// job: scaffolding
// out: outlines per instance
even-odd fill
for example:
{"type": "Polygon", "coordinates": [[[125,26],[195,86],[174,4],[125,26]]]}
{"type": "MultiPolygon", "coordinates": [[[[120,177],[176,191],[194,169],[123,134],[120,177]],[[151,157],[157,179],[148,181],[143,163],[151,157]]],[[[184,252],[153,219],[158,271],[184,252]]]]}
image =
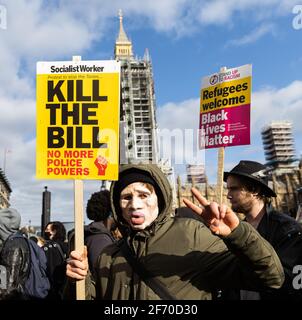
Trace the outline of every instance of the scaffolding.
{"type": "Polygon", "coordinates": [[[295,153],[294,144],[292,133],[292,124],[287,121],[282,121],[278,122],[273,122],[269,125],[262,129],[261,133],[265,156],[268,166],[272,166],[274,168],[291,168],[293,162],[297,160],[295,157],[295,153]]]}
{"type": "Polygon", "coordinates": [[[143,163],[158,163],[158,144],[156,130],[156,120],[155,111],[156,107],[154,89],[152,66],[150,56],[147,50],[143,59],[133,58],[132,44],[129,40],[124,30],[122,22],[122,14],[120,11],[120,30],[115,45],[115,59],[120,61],[121,65],[121,105],[120,120],[124,125],[124,140],[121,139],[121,144],[125,144],[121,148],[125,154],[121,155],[121,158],[125,159],[129,162],[134,163],[138,162],[143,163]]]}
{"type": "Polygon", "coordinates": [[[171,185],[174,202],[176,201],[176,192],[174,170],[171,164],[171,159],[161,159],[159,155],[159,148],[157,132],[156,107],[156,101],[153,76],[152,63],[148,49],[145,50],[144,57],[141,59],[133,56],[132,43],[127,36],[123,27],[123,18],[121,10],[119,14],[120,25],[119,32],[115,45],[115,59],[121,62],[121,88],[120,137],[120,163],[152,163],[157,165],[163,171],[171,185]]]}
{"type": "Polygon", "coordinates": [[[194,184],[199,184],[204,183],[206,182],[205,169],[205,165],[203,164],[190,164],[186,166],[187,176],[187,183],[194,184]]]}

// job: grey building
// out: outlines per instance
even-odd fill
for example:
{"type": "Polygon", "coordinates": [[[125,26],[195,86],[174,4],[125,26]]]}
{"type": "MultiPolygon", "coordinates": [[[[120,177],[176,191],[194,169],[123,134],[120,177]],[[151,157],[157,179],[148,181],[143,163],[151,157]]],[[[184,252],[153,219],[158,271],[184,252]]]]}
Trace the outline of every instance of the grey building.
{"type": "Polygon", "coordinates": [[[116,60],[120,61],[121,65],[121,98],[120,121],[120,163],[152,163],[157,164],[167,177],[171,185],[174,199],[174,204],[176,204],[176,191],[174,169],[171,163],[171,159],[164,159],[159,156],[159,144],[157,132],[156,109],[156,102],[153,77],[152,64],[148,49],[145,50],[144,57],[141,59],[134,57],[132,43],[129,39],[124,30],[122,13],[120,9],[119,16],[119,32],[115,44],[114,56],[116,60]]]}
{"type": "Polygon", "coordinates": [[[120,27],[118,36],[115,43],[115,59],[121,62],[121,102],[120,119],[121,123],[120,130],[120,163],[126,163],[147,162],[158,163],[158,143],[156,131],[156,118],[155,111],[156,107],[153,76],[152,65],[147,49],[143,59],[134,58],[132,44],[125,32],[123,26],[123,18],[121,10],[119,14],[120,27]]]}
{"type": "Polygon", "coordinates": [[[292,124],[287,121],[282,121],[278,122],[273,122],[269,125],[263,128],[261,133],[265,156],[267,163],[267,165],[275,169],[290,168],[293,166],[293,162],[297,160],[295,153],[293,137],[292,132],[292,124]]]}
{"type": "Polygon", "coordinates": [[[10,205],[9,201],[11,192],[12,192],[10,185],[6,177],[4,172],[0,168],[0,209],[4,208],[8,208],[10,205]]]}
{"type": "Polygon", "coordinates": [[[199,184],[204,183],[206,182],[205,169],[205,165],[203,164],[189,164],[186,166],[187,176],[187,182],[191,184],[199,184]]]}

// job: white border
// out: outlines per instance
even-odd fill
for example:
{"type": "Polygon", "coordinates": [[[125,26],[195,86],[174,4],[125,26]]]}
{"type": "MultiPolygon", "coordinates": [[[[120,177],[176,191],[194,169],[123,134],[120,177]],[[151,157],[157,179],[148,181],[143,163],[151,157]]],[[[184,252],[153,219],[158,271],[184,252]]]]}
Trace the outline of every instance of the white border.
{"type": "Polygon", "coordinates": [[[202,80],[201,89],[207,88],[212,86],[216,86],[222,83],[239,80],[243,78],[250,77],[252,74],[252,66],[251,64],[247,64],[242,66],[229,69],[228,69],[225,71],[216,73],[203,77],[202,80]],[[219,78],[219,75],[234,71],[236,70],[240,73],[240,77],[232,79],[230,79],[222,81],[218,81],[217,83],[213,84],[212,85],[209,81],[212,76],[217,75],[219,78]]]}
{"type": "Polygon", "coordinates": [[[66,74],[89,73],[101,73],[96,71],[91,71],[59,72],[51,72],[51,66],[60,67],[76,66],[85,65],[89,67],[93,67],[94,66],[99,67],[103,67],[103,69],[102,73],[119,73],[120,71],[120,63],[119,61],[111,60],[92,60],[88,61],[52,61],[54,62],[48,61],[43,61],[37,62],[37,74],[54,74],[61,75],[66,74]]]}

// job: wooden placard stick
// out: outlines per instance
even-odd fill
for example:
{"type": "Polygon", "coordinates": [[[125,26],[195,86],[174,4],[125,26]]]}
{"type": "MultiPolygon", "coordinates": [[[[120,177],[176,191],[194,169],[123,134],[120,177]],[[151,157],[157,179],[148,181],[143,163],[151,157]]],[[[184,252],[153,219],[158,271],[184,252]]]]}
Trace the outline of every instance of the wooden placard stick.
{"type": "MultiPolygon", "coordinates": [[[[222,147],[218,148],[218,162],[217,181],[216,191],[217,195],[217,201],[219,205],[222,205],[223,201],[223,180],[224,166],[225,148],[226,147],[222,147]]],[[[220,72],[224,72],[228,69],[226,67],[222,67],[220,70],[220,72]]]]}
{"type": "MultiPolygon", "coordinates": [[[[84,252],[84,230],[83,225],[84,227],[83,204],[83,181],[78,179],[74,180],[74,212],[75,234],[75,250],[80,252],[84,252]]],[[[76,300],[85,300],[85,280],[80,280],[76,282],[76,300]]],[[[81,56],[73,56],[73,61],[81,61],[81,56]]]]}

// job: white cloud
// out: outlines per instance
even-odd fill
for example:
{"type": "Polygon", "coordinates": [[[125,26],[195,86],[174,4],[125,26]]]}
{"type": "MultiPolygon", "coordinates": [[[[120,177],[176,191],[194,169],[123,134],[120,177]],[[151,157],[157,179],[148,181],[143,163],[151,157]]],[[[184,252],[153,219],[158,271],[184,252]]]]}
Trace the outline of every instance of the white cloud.
{"type": "MultiPolygon", "coordinates": [[[[177,164],[191,163],[197,157],[202,157],[197,151],[198,149],[197,141],[199,121],[199,99],[190,99],[177,104],[178,103],[168,103],[157,110],[157,114],[159,130],[163,138],[167,138],[170,135],[175,138],[172,141],[172,156],[177,164]]],[[[169,153],[168,146],[161,145],[161,149],[167,154],[169,153]]]]}
{"type": "Polygon", "coordinates": [[[295,0],[282,0],[277,7],[277,14],[281,15],[285,15],[289,12],[292,12],[293,7],[298,4],[299,4],[299,1],[295,0]]]}
{"type": "Polygon", "coordinates": [[[199,121],[199,106],[200,104],[199,99],[191,99],[178,103],[168,103],[162,106],[157,110],[158,122],[159,128],[164,129],[166,128],[171,130],[175,128],[186,129],[194,129],[198,127],[199,121]]]}
{"type": "Polygon", "coordinates": [[[43,1],[39,0],[20,0],[16,1],[10,1],[6,3],[8,18],[7,29],[0,32],[1,43],[0,52],[1,73],[0,76],[0,92],[12,97],[17,96],[33,96],[35,67],[35,62],[42,58],[45,60],[49,60],[57,58],[62,58],[76,54],[90,47],[93,40],[97,35],[97,28],[95,33],[89,30],[88,26],[74,16],[67,10],[60,11],[52,9],[46,10],[42,5],[43,1]]]}
{"type": "Polygon", "coordinates": [[[211,24],[222,25],[232,22],[234,15],[238,13],[241,14],[245,14],[245,19],[265,19],[280,15],[289,14],[291,11],[294,1],[286,0],[239,0],[241,1],[233,0],[213,0],[209,1],[205,1],[200,7],[199,16],[199,20],[202,24],[207,25],[211,24]]]}
{"type": "Polygon", "coordinates": [[[31,99],[25,98],[13,98],[2,96],[0,94],[0,108],[1,112],[0,123],[0,129],[3,134],[0,134],[0,145],[7,145],[11,148],[18,141],[23,142],[31,138],[35,135],[35,101],[31,99]],[[11,137],[8,142],[7,137],[11,137]]]}
{"type": "Polygon", "coordinates": [[[301,121],[302,113],[302,81],[294,81],[286,87],[280,89],[272,88],[265,88],[257,92],[252,95],[252,130],[258,132],[265,125],[274,120],[278,121],[281,120],[290,120],[293,124],[293,129],[297,134],[302,131],[302,125],[301,121]]]}
{"type": "Polygon", "coordinates": [[[168,103],[157,109],[157,117],[160,135],[159,138],[161,156],[166,157],[170,156],[172,164],[176,172],[183,174],[185,171],[185,165],[188,164],[204,163],[205,154],[203,150],[199,150],[198,143],[199,110],[199,99],[192,99],[177,103],[168,103]],[[170,140],[169,137],[173,137],[170,140]]]}
{"type": "Polygon", "coordinates": [[[234,39],[229,41],[226,45],[227,47],[238,46],[246,45],[255,42],[267,34],[274,34],[274,32],[275,28],[273,24],[263,24],[248,34],[238,39],[234,39]]]}
{"type": "Polygon", "coordinates": [[[95,30],[90,29],[87,17],[87,21],[78,18],[72,11],[72,6],[68,11],[68,8],[63,6],[58,10],[50,5],[45,8],[44,1],[40,0],[18,0],[17,2],[11,1],[7,2],[8,22],[7,31],[2,33],[4,43],[5,47],[20,53],[23,57],[37,56],[41,54],[46,54],[50,57],[55,57],[65,55],[69,55],[78,50],[82,50],[91,45],[91,41],[97,37],[98,28],[94,24],[95,30]]]}

